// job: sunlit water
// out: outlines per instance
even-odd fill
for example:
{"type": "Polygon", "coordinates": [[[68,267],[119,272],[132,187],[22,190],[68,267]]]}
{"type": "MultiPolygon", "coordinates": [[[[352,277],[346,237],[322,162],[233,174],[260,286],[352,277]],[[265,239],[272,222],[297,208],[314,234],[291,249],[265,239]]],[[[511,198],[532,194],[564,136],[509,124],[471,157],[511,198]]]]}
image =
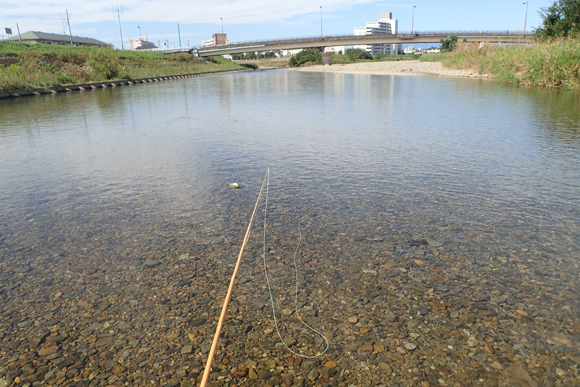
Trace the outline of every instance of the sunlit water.
{"type": "Polygon", "coordinates": [[[548,244],[550,255],[573,259],[579,248],[580,139],[578,94],[511,87],[483,81],[410,77],[276,72],[234,74],[175,82],[0,102],[0,229],[4,253],[30,248],[41,254],[59,253],[63,246],[80,245],[117,229],[127,232],[162,224],[167,232],[189,231],[213,225],[218,219],[226,222],[233,209],[248,211],[268,166],[272,172],[271,203],[290,213],[300,214],[300,206],[327,203],[329,193],[335,200],[319,213],[335,233],[371,232],[378,226],[396,221],[397,229],[418,237],[430,237],[430,225],[468,228],[481,234],[482,244],[499,244],[505,249],[543,249],[548,244]],[[238,181],[244,188],[238,192],[228,191],[227,182],[238,181]]]}

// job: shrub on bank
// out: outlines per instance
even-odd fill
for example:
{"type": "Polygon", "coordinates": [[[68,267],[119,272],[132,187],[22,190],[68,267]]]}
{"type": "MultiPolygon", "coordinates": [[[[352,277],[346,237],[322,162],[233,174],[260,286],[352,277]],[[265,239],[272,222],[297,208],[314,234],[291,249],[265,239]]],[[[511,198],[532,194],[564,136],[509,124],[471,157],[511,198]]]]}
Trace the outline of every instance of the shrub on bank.
{"type": "Polygon", "coordinates": [[[289,64],[292,67],[298,67],[311,64],[311,65],[318,64],[322,64],[322,52],[318,49],[311,48],[309,49],[305,49],[291,57],[289,64]]]}
{"type": "Polygon", "coordinates": [[[256,64],[252,63],[240,63],[241,66],[254,70],[257,70],[258,68],[258,66],[256,64]]]}
{"type": "Polygon", "coordinates": [[[114,55],[114,51],[112,49],[102,48],[96,48],[90,52],[89,59],[86,63],[94,72],[97,77],[106,80],[112,80],[119,77],[121,70],[121,65],[118,56],[114,55]]]}
{"type": "Polygon", "coordinates": [[[346,51],[346,55],[348,56],[350,60],[354,62],[365,59],[372,60],[373,58],[371,54],[364,50],[356,48],[357,49],[350,49],[346,51]]]}

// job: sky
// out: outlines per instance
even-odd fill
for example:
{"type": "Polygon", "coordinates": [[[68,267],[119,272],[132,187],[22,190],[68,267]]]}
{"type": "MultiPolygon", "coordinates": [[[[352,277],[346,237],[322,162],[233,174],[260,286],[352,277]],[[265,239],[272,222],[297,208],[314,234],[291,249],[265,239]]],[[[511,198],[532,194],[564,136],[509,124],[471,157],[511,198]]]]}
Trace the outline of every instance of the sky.
{"type": "MultiPolygon", "coordinates": [[[[122,0],[114,5],[110,1],[88,0],[0,0],[0,39],[7,38],[4,27],[12,27],[15,35],[17,23],[21,32],[36,31],[58,33],[69,32],[66,23],[66,10],[68,10],[72,35],[93,38],[121,47],[121,41],[118,16],[120,16],[123,45],[127,49],[131,38],[139,37],[139,26],[142,34],[156,44],[166,42],[170,46],[181,46],[198,46],[204,40],[211,39],[213,33],[221,32],[222,26],[230,42],[239,42],[283,38],[317,36],[321,33],[321,5],[323,35],[352,34],[355,27],[364,26],[367,22],[378,21],[381,12],[392,12],[395,19],[399,20],[399,31],[410,31],[414,19],[415,31],[478,31],[489,30],[506,31],[523,30],[526,19],[526,5],[520,0],[498,0],[476,1],[457,0],[439,1],[415,0],[407,1],[359,0],[320,0],[316,3],[309,0],[216,0],[212,1],[186,0],[155,1],[149,0],[122,0]]],[[[538,12],[540,8],[549,6],[554,1],[546,0],[529,1],[527,19],[527,31],[540,25],[541,20],[538,12]]]]}

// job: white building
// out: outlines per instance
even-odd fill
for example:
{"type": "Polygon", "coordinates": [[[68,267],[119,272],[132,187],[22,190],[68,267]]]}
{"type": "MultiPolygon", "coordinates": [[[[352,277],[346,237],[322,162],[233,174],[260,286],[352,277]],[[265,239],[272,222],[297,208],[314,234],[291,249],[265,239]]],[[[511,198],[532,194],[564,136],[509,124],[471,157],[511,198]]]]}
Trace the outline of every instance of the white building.
{"type": "MultiPolygon", "coordinates": [[[[356,27],[354,30],[354,36],[385,34],[398,34],[398,21],[392,18],[392,12],[380,13],[380,20],[377,22],[368,22],[365,27],[356,27]]],[[[363,45],[355,46],[353,47],[362,49],[368,52],[372,55],[386,54],[393,55],[402,54],[402,49],[400,44],[374,44],[372,45],[363,45]]]]}
{"type": "Polygon", "coordinates": [[[143,50],[157,48],[153,42],[151,42],[147,41],[146,37],[138,37],[140,38],[130,40],[130,49],[133,50],[143,50]]]}
{"type": "Polygon", "coordinates": [[[282,50],[282,56],[285,57],[290,57],[299,53],[303,50],[301,49],[294,49],[290,50],[282,50]]]}
{"type": "Polygon", "coordinates": [[[333,46],[331,47],[325,47],[325,53],[338,54],[345,54],[346,48],[345,46],[333,46]]]}

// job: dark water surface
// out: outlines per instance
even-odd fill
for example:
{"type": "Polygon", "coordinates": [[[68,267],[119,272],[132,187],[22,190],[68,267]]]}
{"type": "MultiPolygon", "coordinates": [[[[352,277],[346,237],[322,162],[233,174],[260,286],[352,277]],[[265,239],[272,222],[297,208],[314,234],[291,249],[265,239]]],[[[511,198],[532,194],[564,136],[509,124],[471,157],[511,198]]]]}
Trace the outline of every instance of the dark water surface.
{"type": "MultiPolygon", "coordinates": [[[[289,357],[268,330],[272,327],[260,256],[263,206],[259,212],[233,306],[234,310],[219,359],[224,366],[213,375],[221,385],[290,385],[307,381],[320,385],[422,384],[475,385],[574,385],[578,379],[580,336],[580,95],[571,92],[520,88],[473,80],[274,71],[222,75],[149,85],[0,101],[0,359],[0,378],[16,384],[46,379],[49,386],[81,382],[87,385],[195,383],[205,358],[226,285],[266,169],[270,167],[267,256],[279,309],[294,309],[292,255],[297,244],[299,219],[304,215],[305,238],[298,254],[301,311],[332,339],[331,352],[313,366],[289,357]],[[233,374],[247,366],[255,368],[261,380],[233,374]],[[22,358],[29,359],[34,369],[22,372],[22,358]],[[238,191],[227,187],[234,180],[242,186],[238,191]],[[337,367],[323,366],[331,359],[337,367]]],[[[284,328],[297,340],[295,347],[313,355],[321,345],[291,319],[284,328]]]]}

